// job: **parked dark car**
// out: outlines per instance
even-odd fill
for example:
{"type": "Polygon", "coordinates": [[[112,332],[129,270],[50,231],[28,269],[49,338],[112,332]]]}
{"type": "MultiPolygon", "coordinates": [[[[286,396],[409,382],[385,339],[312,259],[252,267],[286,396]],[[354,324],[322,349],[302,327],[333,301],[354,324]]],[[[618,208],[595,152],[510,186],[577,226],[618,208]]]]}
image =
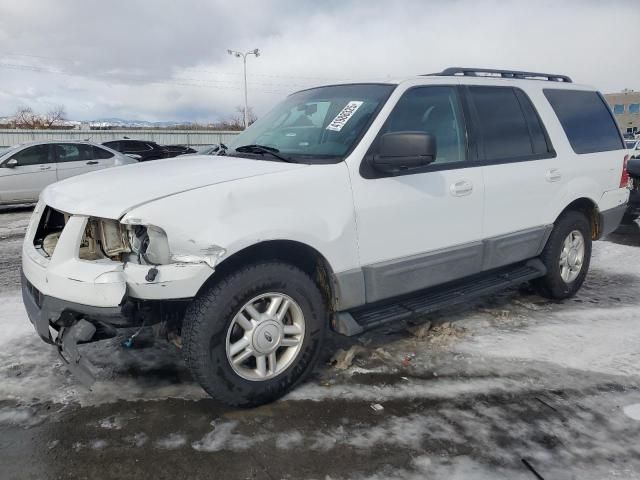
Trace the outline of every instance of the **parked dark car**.
{"type": "Polygon", "coordinates": [[[635,158],[628,161],[627,168],[631,181],[630,185],[631,189],[630,197],[628,203],[627,215],[632,217],[634,219],[640,216],[640,158],[635,158]]]}
{"type": "Polygon", "coordinates": [[[141,140],[122,139],[120,140],[104,142],[103,145],[127,155],[133,156],[140,161],[146,161],[172,157],[177,155],[177,153],[172,153],[165,147],[151,141],[141,140]]]}
{"type": "Polygon", "coordinates": [[[197,153],[196,149],[183,145],[164,145],[163,147],[169,152],[171,157],[180,155],[197,153]]]}

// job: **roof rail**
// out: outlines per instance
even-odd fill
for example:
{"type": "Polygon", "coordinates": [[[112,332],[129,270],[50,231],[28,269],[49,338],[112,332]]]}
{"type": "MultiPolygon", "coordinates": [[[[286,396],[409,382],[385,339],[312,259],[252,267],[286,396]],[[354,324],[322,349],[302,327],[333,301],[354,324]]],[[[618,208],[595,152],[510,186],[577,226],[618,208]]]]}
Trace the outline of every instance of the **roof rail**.
{"type": "Polygon", "coordinates": [[[571,78],[565,75],[544,73],[509,70],[478,68],[464,67],[449,67],[441,72],[429,74],[431,76],[481,76],[505,78],[518,79],[527,79],[542,80],[569,83],[572,83],[571,78]]]}

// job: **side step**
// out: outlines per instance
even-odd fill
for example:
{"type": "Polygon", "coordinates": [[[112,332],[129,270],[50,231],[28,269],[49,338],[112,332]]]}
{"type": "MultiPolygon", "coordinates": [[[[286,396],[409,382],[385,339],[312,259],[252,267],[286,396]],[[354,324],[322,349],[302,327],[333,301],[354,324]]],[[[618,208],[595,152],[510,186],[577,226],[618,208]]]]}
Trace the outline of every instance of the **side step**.
{"type": "Polygon", "coordinates": [[[545,275],[547,270],[539,259],[534,259],[525,263],[489,272],[482,273],[465,279],[429,289],[397,299],[374,305],[367,305],[350,311],[337,313],[334,328],[337,333],[349,336],[355,335],[390,322],[406,319],[416,315],[423,315],[446,307],[465,302],[506,289],[545,275]]]}

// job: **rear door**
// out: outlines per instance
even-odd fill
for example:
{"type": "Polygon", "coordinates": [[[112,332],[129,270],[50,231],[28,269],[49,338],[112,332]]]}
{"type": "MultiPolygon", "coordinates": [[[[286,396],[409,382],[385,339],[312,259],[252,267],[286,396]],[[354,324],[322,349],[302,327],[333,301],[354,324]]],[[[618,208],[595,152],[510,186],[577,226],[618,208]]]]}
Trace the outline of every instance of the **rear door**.
{"type": "Polygon", "coordinates": [[[491,269],[538,255],[549,231],[549,214],[561,192],[566,179],[562,163],[556,154],[542,122],[530,98],[522,89],[509,86],[465,86],[466,97],[473,120],[473,135],[479,160],[483,165],[485,192],[483,232],[487,245],[487,249],[484,261],[484,269],[491,269]]]}
{"type": "Polygon", "coordinates": [[[96,158],[96,151],[93,145],[76,143],[60,143],[55,145],[55,150],[57,169],[57,178],[60,180],[81,174],[105,168],[110,165],[108,159],[100,158],[96,158]]]}
{"type": "Polygon", "coordinates": [[[37,201],[40,192],[48,185],[56,181],[56,171],[50,144],[42,144],[27,147],[15,153],[0,166],[0,202],[32,202],[37,201]],[[7,161],[11,159],[15,159],[18,164],[13,167],[7,167],[7,161]]]}

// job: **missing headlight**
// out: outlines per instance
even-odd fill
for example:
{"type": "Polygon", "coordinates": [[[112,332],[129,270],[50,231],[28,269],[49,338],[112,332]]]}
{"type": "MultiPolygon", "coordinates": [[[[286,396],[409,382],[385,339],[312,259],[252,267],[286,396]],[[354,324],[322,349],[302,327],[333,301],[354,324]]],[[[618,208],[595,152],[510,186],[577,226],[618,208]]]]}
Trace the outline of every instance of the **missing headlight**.
{"type": "Polygon", "coordinates": [[[95,260],[103,258],[107,258],[117,261],[122,261],[122,254],[127,253],[131,251],[126,227],[115,220],[90,218],[87,223],[80,247],[79,258],[86,260],[95,260]]]}

